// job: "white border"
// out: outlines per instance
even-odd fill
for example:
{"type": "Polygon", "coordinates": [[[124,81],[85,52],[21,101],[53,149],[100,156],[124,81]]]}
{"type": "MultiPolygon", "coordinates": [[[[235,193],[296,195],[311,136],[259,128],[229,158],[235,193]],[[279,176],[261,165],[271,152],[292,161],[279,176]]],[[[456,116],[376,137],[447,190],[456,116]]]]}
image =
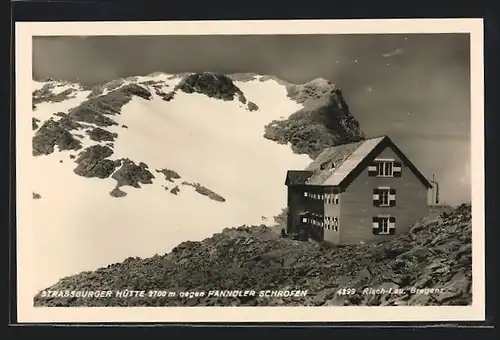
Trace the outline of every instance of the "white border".
{"type": "Polygon", "coordinates": [[[16,113],[17,139],[16,143],[17,193],[18,322],[236,322],[265,322],[378,321],[440,321],[485,320],[484,227],[484,114],[483,19],[394,19],[389,20],[330,20],[248,21],[132,22],[16,22],[16,113]],[[30,279],[30,247],[31,239],[30,230],[34,225],[30,217],[30,205],[32,198],[30,183],[29,163],[31,155],[31,114],[32,36],[101,35],[176,35],[251,34],[255,35],[274,34],[355,34],[421,33],[470,33],[471,49],[471,152],[473,243],[473,302],[471,306],[405,307],[192,307],[163,307],[59,308],[33,307],[32,296],[26,296],[24,288],[30,279]]]}

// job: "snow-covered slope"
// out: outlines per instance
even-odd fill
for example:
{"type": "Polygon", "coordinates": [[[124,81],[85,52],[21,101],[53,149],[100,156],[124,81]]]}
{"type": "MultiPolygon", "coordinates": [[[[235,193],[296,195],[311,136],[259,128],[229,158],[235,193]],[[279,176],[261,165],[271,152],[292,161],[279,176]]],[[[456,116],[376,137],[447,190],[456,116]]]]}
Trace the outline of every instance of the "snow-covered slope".
{"type": "Polygon", "coordinates": [[[210,82],[211,73],[200,78],[188,79],[156,72],[150,76],[122,79],[91,89],[84,89],[80,85],[53,81],[33,83],[33,149],[32,167],[36,172],[33,190],[33,218],[35,222],[32,249],[34,268],[32,288],[36,290],[49,286],[64,276],[122,261],[128,257],[147,257],[168,252],[182,241],[204,239],[226,227],[273,223],[273,219],[286,205],[285,173],[289,169],[303,169],[311,162],[310,156],[293,153],[289,145],[277,143],[263,137],[265,126],[274,120],[284,119],[304,107],[289,97],[285,85],[274,79],[257,76],[232,82],[226,76],[210,82]]]}

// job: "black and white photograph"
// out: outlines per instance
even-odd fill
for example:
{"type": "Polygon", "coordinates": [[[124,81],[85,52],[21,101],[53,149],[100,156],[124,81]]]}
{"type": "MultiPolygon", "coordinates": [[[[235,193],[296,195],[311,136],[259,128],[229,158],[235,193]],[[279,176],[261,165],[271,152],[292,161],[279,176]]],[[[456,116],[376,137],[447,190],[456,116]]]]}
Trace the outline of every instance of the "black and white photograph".
{"type": "Polygon", "coordinates": [[[358,29],[354,22],[330,21],[322,26],[313,21],[262,23],[248,21],[244,26],[223,22],[209,25],[184,23],[129,26],[125,23],[103,26],[90,23],[17,23],[17,195],[18,309],[24,309],[28,319],[60,320],[78,316],[82,320],[122,317],[136,322],[129,312],[141,313],[136,307],[153,307],[147,313],[167,307],[205,307],[164,310],[162,318],[188,321],[254,319],[286,319],[279,308],[298,307],[290,318],[312,321],[314,308],[318,321],[334,320],[347,307],[360,307],[360,319],[401,318],[401,306],[411,315],[413,307],[430,307],[416,312],[415,318],[426,319],[444,308],[442,318],[484,318],[483,132],[482,22],[477,20],[457,20],[455,32],[449,19],[440,30],[440,19],[431,25],[411,19],[373,24],[373,31],[358,29]]]}

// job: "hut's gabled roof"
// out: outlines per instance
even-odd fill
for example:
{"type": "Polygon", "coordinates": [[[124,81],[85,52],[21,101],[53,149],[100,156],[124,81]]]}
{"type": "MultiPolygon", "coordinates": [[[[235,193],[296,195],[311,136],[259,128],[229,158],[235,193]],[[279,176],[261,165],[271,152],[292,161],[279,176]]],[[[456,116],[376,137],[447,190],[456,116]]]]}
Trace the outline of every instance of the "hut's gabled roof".
{"type": "Polygon", "coordinates": [[[410,168],[423,184],[428,188],[432,188],[431,184],[425,177],[397,147],[387,136],[380,136],[357,142],[339,145],[323,150],[313,162],[303,171],[292,170],[288,171],[287,176],[286,185],[317,185],[346,187],[368,164],[367,162],[377,155],[386,147],[391,147],[406,166],[410,168]]]}

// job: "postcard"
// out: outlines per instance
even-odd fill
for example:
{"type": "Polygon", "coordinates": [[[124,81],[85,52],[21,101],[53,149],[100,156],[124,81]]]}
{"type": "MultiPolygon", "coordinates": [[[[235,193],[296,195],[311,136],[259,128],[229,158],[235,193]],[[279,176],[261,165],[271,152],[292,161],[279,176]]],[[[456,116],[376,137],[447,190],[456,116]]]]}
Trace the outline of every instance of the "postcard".
{"type": "Polygon", "coordinates": [[[324,20],[153,22],[16,22],[16,98],[17,294],[19,322],[239,322],[440,321],[485,320],[484,227],[484,113],[483,34],[482,19],[407,19],[403,20],[324,20]]]}

